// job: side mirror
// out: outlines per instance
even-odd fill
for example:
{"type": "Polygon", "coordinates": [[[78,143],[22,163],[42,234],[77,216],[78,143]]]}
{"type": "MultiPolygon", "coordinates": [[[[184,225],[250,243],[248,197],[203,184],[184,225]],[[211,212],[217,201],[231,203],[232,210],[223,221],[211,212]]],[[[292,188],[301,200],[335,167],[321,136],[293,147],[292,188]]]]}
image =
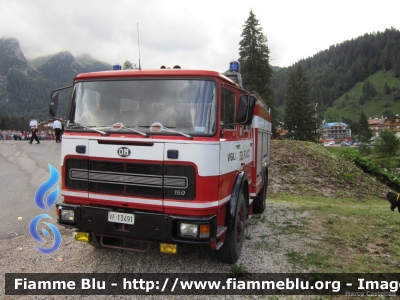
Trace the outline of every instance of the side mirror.
{"type": "Polygon", "coordinates": [[[239,100],[239,103],[237,112],[235,120],[235,124],[236,123],[247,125],[251,125],[254,114],[254,111],[256,103],[256,98],[253,96],[242,95],[239,100]]]}
{"type": "Polygon", "coordinates": [[[247,120],[248,110],[248,96],[246,95],[242,95],[239,100],[239,102],[238,107],[235,119],[235,123],[243,123],[247,120]]]}
{"type": "Polygon", "coordinates": [[[58,93],[55,93],[50,102],[49,103],[49,112],[51,116],[51,117],[55,117],[57,113],[58,103],[58,93]]]}
{"type": "Polygon", "coordinates": [[[250,96],[248,102],[249,100],[248,107],[248,117],[246,121],[245,120],[245,125],[249,125],[253,123],[252,122],[254,115],[254,111],[256,104],[256,98],[254,96],[250,96]]]}

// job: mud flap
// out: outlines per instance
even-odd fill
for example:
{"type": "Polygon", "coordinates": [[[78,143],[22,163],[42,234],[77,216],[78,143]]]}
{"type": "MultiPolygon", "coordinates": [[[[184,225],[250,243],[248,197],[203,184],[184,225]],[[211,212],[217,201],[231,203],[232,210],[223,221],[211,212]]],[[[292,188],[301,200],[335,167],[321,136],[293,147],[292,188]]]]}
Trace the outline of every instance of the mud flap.
{"type": "MultiPolygon", "coordinates": [[[[239,172],[236,178],[234,186],[232,190],[231,197],[226,213],[225,223],[228,228],[228,230],[232,231],[234,226],[232,225],[236,223],[235,217],[237,208],[237,204],[240,191],[243,189],[247,181],[247,176],[245,172],[241,171],[242,172],[239,172]]],[[[246,210],[248,207],[248,199],[246,199],[246,210]]]]}

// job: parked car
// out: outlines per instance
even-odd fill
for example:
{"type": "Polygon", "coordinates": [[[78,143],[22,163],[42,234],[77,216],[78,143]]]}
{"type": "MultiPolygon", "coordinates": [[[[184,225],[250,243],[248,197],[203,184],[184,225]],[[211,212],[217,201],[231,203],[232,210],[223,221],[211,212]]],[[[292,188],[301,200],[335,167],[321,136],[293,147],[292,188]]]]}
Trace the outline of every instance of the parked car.
{"type": "Polygon", "coordinates": [[[345,141],[344,141],[339,145],[344,146],[350,146],[350,143],[349,143],[345,141]]]}
{"type": "Polygon", "coordinates": [[[325,142],[324,146],[330,146],[335,145],[335,142],[333,141],[330,142],[326,143],[325,142]]]}

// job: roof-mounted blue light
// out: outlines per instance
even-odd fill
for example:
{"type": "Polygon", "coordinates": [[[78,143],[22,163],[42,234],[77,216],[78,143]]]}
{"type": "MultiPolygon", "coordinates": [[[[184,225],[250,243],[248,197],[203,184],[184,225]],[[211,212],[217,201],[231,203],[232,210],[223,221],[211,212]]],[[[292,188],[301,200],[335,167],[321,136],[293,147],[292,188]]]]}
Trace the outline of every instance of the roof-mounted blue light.
{"type": "Polygon", "coordinates": [[[230,61],[229,72],[235,72],[239,73],[240,71],[240,63],[237,61],[232,61],[231,63],[230,61]]]}
{"type": "Polygon", "coordinates": [[[117,64],[115,65],[113,65],[113,70],[121,70],[122,69],[121,65],[117,64]]]}

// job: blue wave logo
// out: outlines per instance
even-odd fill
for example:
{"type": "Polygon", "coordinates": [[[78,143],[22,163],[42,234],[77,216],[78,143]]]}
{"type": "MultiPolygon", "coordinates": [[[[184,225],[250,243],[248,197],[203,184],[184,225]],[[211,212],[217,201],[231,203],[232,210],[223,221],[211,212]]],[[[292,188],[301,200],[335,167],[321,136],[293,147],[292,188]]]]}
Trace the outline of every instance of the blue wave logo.
{"type": "MultiPolygon", "coordinates": [[[[50,223],[46,222],[44,222],[50,229],[54,237],[54,243],[52,247],[50,248],[44,248],[37,246],[36,247],[38,250],[45,254],[49,254],[53,252],[58,249],[61,243],[61,235],[57,227],[54,225],[50,223]]],[[[38,232],[37,227],[38,224],[41,219],[46,218],[51,219],[51,217],[47,214],[42,214],[37,216],[30,222],[29,229],[32,238],[39,242],[44,243],[44,241],[40,236],[38,232]]],[[[50,236],[49,232],[45,229],[42,229],[42,234],[47,238],[51,237],[50,236]]]]}
{"type": "Polygon", "coordinates": [[[39,187],[36,192],[35,197],[35,204],[41,209],[46,211],[47,210],[54,205],[59,195],[59,186],[58,186],[51,192],[48,195],[46,203],[47,204],[47,208],[46,209],[45,202],[45,196],[48,191],[58,182],[60,178],[60,174],[56,168],[55,168],[50,164],[48,164],[50,171],[50,175],[49,179],[40,186],[39,187]]]}
{"type": "MultiPolygon", "coordinates": [[[[57,200],[60,192],[58,184],[51,193],[50,191],[58,182],[60,178],[60,174],[57,169],[50,164],[48,164],[50,172],[49,179],[45,182],[37,189],[34,199],[36,206],[45,211],[49,210],[53,206],[57,200]],[[44,196],[48,193],[47,197],[44,196]]],[[[54,238],[54,245],[50,248],[44,248],[37,246],[35,247],[44,254],[49,254],[57,250],[61,243],[61,234],[56,226],[47,222],[43,223],[48,226],[54,238]]],[[[37,228],[38,224],[41,219],[45,218],[52,219],[48,214],[40,214],[33,219],[29,225],[29,231],[32,238],[41,243],[46,243],[41,237],[39,233],[37,228]]],[[[47,238],[51,237],[50,233],[46,229],[42,229],[41,233],[47,238]]]]}

